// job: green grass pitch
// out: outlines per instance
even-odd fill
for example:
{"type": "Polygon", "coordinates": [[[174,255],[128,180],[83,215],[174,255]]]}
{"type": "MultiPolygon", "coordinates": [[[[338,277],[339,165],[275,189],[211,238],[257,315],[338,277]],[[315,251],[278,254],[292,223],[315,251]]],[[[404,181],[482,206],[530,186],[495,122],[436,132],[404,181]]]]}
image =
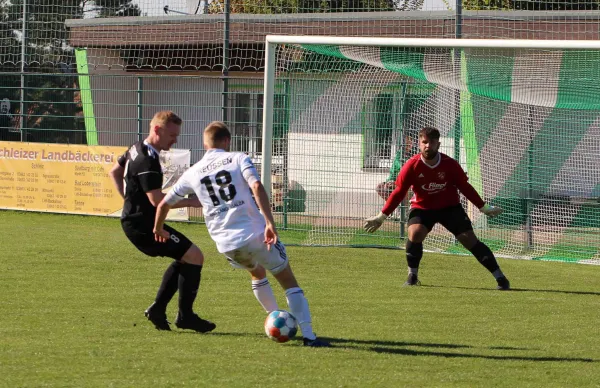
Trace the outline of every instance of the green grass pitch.
{"type": "MultiPolygon", "coordinates": [[[[375,249],[287,247],[291,263],[310,304],[315,332],[335,343],[332,349],[305,349],[297,339],[281,345],[267,339],[263,331],[264,313],[254,298],[247,273],[232,269],[216,250],[202,224],[173,224],[204,250],[206,261],[196,307],[202,316],[218,324],[214,333],[201,335],[189,331],[157,332],[142,314],[152,301],[168,259],[145,257],[125,239],[117,219],[0,211],[0,386],[11,387],[255,387],[368,387],[372,386],[393,387],[575,387],[598,386],[600,379],[600,266],[499,259],[515,290],[510,292],[496,292],[494,279],[471,257],[424,254],[420,275],[423,287],[401,288],[407,274],[403,251],[375,249]]],[[[271,280],[281,307],[286,308],[284,292],[271,280]]],[[[168,314],[174,319],[174,303],[168,314]]]]}

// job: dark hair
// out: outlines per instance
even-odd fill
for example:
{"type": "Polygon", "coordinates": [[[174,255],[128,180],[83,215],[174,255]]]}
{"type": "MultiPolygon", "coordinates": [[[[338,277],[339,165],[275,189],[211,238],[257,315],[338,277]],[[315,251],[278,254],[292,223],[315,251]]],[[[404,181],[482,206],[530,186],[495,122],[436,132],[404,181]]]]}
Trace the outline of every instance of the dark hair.
{"type": "Polygon", "coordinates": [[[436,128],[432,127],[423,127],[419,132],[419,137],[426,137],[431,140],[435,140],[433,139],[439,140],[440,136],[440,133],[436,128]]]}
{"type": "Polygon", "coordinates": [[[208,140],[209,144],[214,145],[219,144],[223,141],[227,139],[231,139],[231,133],[226,124],[222,122],[218,121],[212,121],[204,130],[204,137],[208,140]]]}

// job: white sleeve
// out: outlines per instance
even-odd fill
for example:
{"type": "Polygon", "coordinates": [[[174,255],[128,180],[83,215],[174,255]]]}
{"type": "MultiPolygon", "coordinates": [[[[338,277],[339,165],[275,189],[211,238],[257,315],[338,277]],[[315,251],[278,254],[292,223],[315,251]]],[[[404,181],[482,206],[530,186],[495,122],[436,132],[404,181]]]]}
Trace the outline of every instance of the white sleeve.
{"type": "Polygon", "coordinates": [[[184,196],[194,193],[193,187],[189,182],[188,178],[190,174],[184,173],[175,184],[169,191],[164,198],[165,202],[172,206],[180,201],[186,197],[184,196]]]}
{"type": "Polygon", "coordinates": [[[256,182],[260,182],[260,178],[258,173],[254,165],[251,160],[248,156],[244,156],[240,164],[241,171],[244,178],[250,187],[256,182]]]}

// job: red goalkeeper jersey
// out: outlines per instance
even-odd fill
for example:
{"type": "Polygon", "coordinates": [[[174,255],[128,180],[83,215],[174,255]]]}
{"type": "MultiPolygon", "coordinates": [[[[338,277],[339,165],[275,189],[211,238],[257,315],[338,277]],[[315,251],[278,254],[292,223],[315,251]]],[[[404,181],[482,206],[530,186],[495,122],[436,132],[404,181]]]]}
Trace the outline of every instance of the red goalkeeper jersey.
{"type": "Polygon", "coordinates": [[[411,208],[417,208],[427,210],[435,210],[457,205],[460,203],[459,191],[471,202],[480,209],[485,203],[474,188],[468,182],[468,177],[458,162],[445,154],[439,153],[440,157],[434,166],[427,165],[420,154],[415,155],[404,164],[396,180],[396,187],[386,202],[382,212],[387,215],[391,214],[406,195],[411,186],[415,195],[411,199],[411,208]]]}

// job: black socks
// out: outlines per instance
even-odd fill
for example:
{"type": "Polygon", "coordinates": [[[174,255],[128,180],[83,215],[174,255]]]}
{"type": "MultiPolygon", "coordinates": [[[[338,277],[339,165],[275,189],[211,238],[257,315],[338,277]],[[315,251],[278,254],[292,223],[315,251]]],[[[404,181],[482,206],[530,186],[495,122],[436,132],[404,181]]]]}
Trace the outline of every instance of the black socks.
{"type": "Polygon", "coordinates": [[[181,264],[178,282],[179,296],[179,314],[183,316],[193,314],[193,304],[196,298],[199,287],[201,276],[202,265],[197,265],[186,263],[181,263],[181,264]]]}
{"type": "Polygon", "coordinates": [[[414,269],[418,268],[423,254],[423,247],[422,243],[415,243],[409,240],[408,240],[406,244],[406,255],[408,267],[414,269]]]}
{"type": "Polygon", "coordinates": [[[178,261],[173,261],[169,267],[166,270],[163,276],[162,282],[160,286],[155,300],[155,304],[164,310],[166,310],[166,307],[177,291],[178,287],[178,282],[180,270],[181,263],[178,261]]]}
{"type": "Polygon", "coordinates": [[[496,260],[494,255],[487,245],[480,241],[479,241],[469,250],[476,258],[489,272],[493,273],[499,269],[499,266],[496,260]]]}

